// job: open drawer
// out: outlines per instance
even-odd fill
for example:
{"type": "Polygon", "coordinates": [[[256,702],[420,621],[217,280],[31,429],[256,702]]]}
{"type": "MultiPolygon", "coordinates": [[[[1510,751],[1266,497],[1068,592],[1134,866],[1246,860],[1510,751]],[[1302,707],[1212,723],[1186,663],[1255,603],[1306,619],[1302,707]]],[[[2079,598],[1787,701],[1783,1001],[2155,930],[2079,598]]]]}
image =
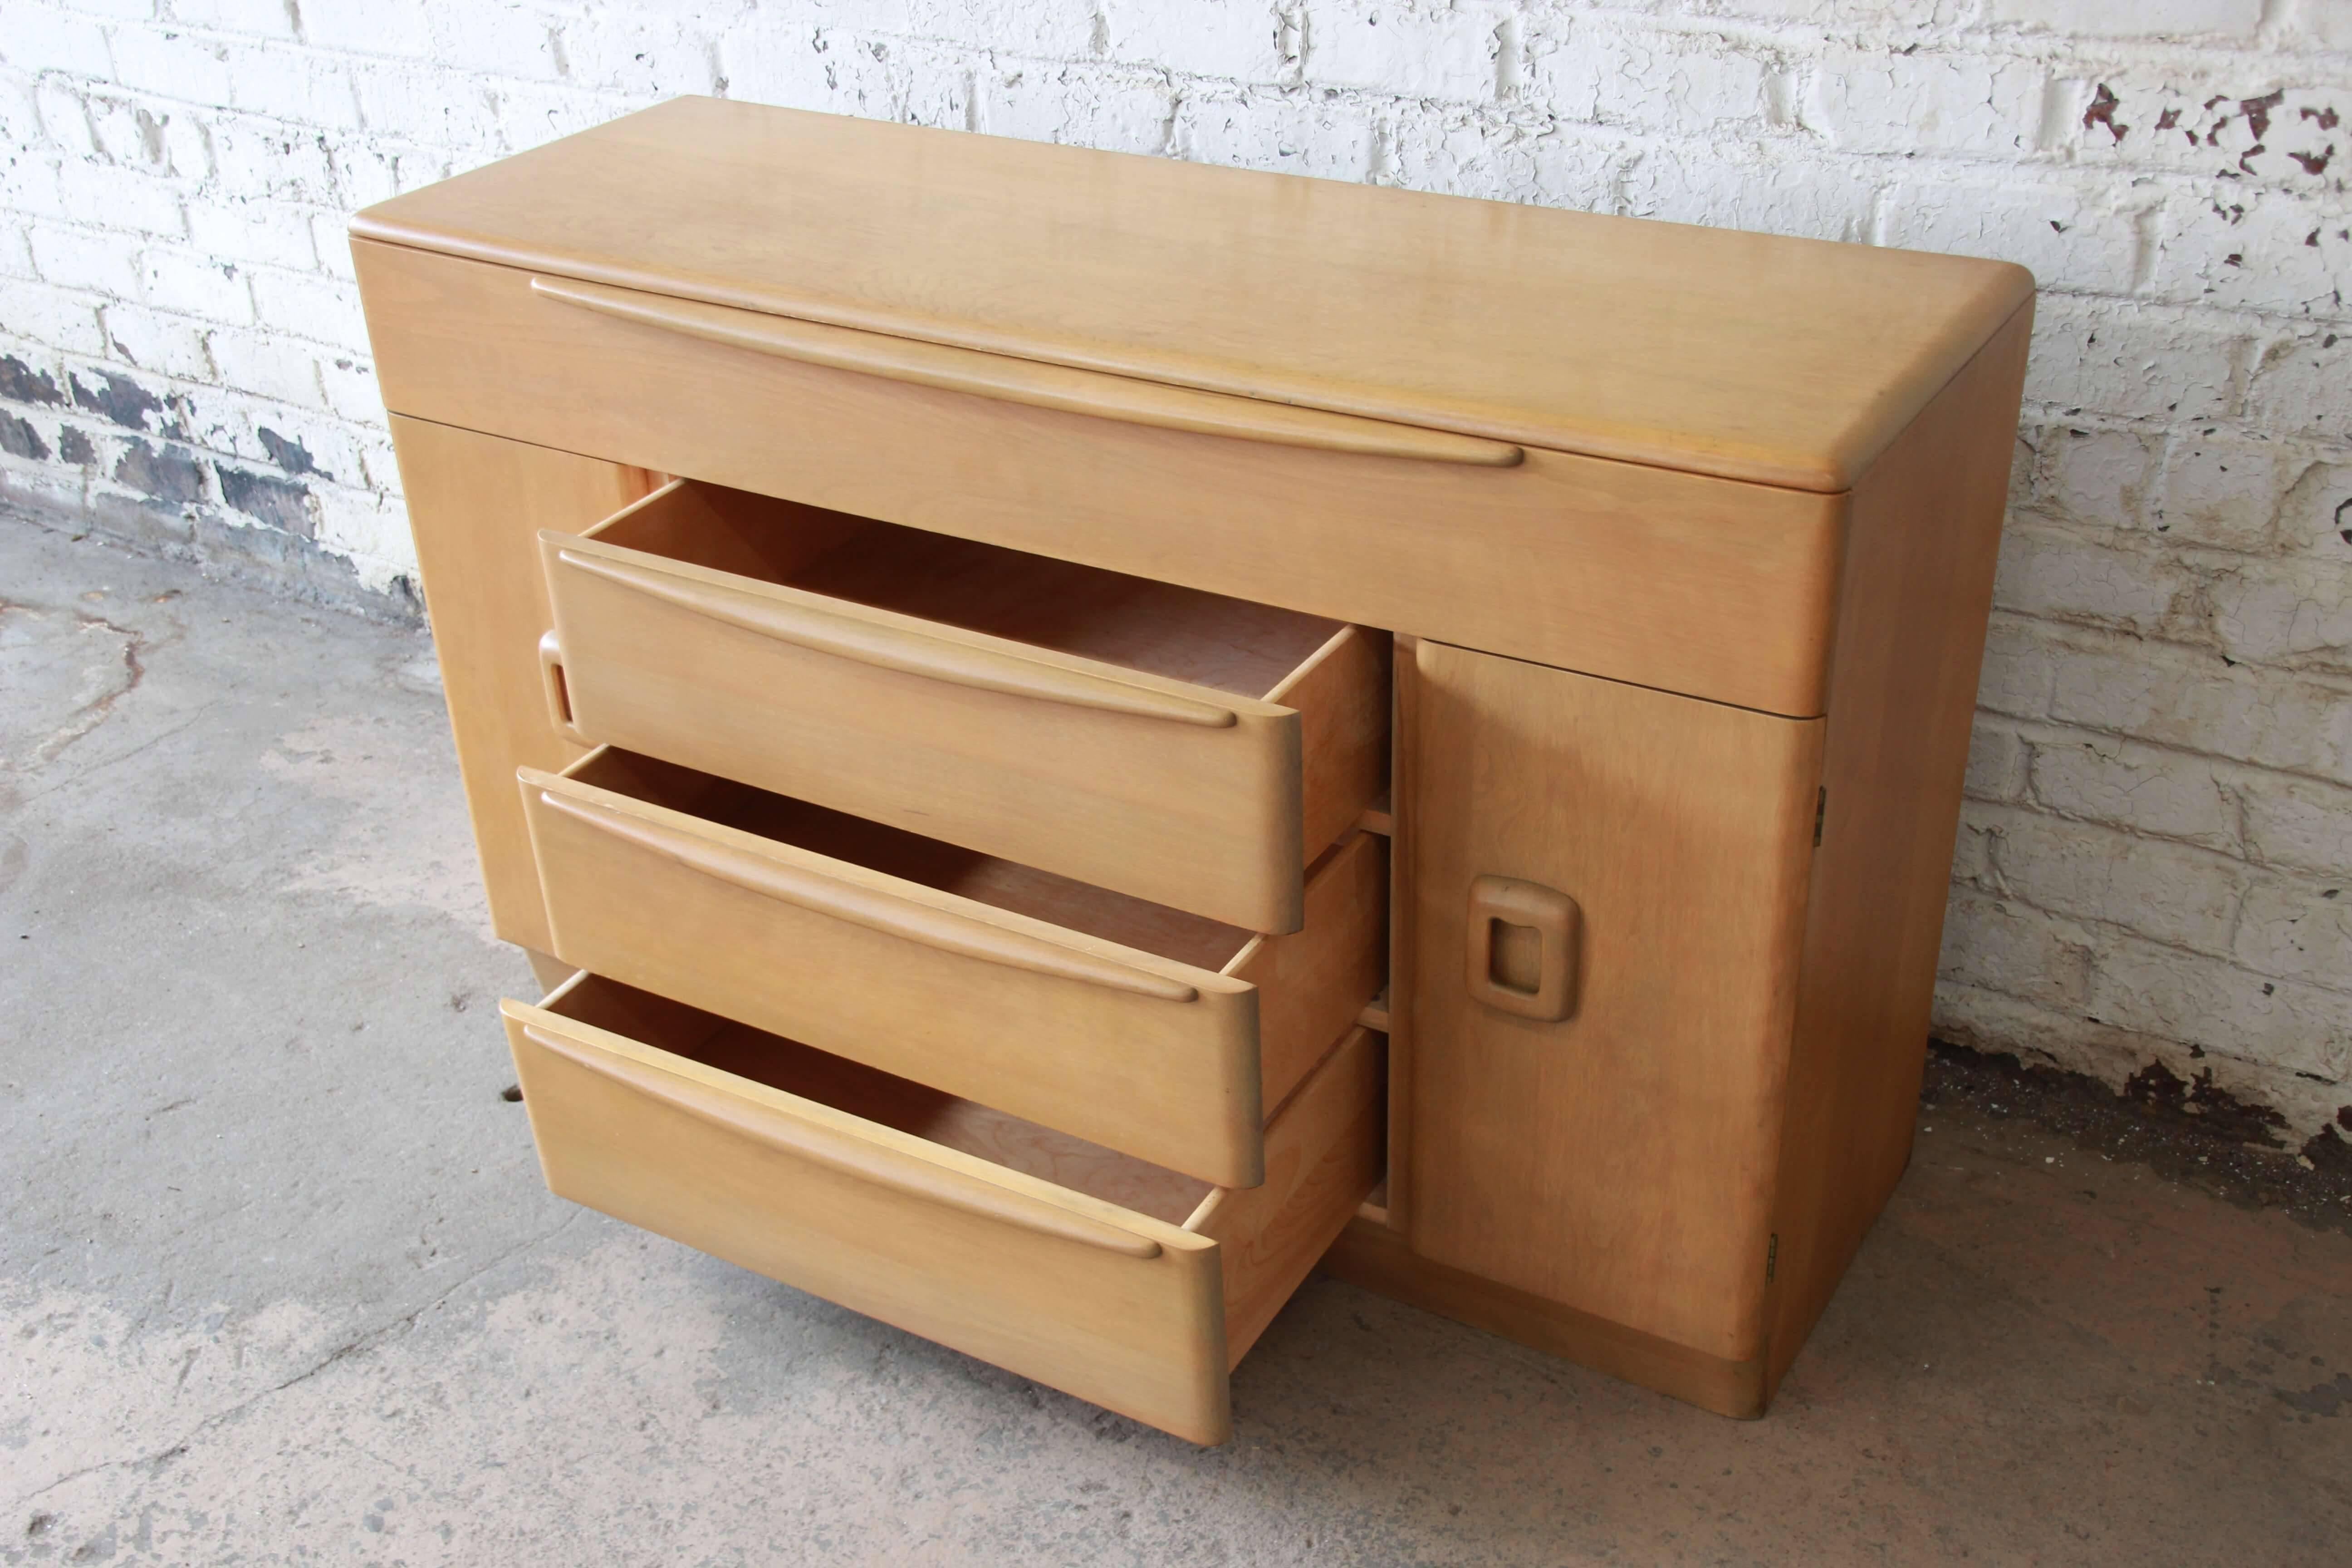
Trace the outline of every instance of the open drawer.
{"type": "Polygon", "coordinates": [[[536,1005],[501,1005],[546,1179],[554,1193],[1199,1443],[1228,1437],[1227,1374],[1339,1233],[1380,1174],[1382,1039],[1351,1027],[1269,1124],[1266,1184],[1246,1192],[1221,1189],[793,1042],[583,973],[536,1005]]]}
{"type": "Polygon", "coordinates": [[[1270,937],[631,752],[602,746],[558,775],[524,768],[519,778],[556,955],[571,964],[794,1038],[1219,1184],[1253,1187],[1261,1178],[1263,1111],[1280,1103],[1383,984],[1387,935],[1385,840],[1352,832],[1317,863],[1307,887],[1304,929],[1270,937]]]}
{"type": "Polygon", "coordinates": [[[1255,931],[1295,931],[1303,921],[1303,871],[1386,790],[1388,709],[1386,636],[1292,611],[688,481],[675,481],[583,535],[540,535],[555,628],[541,651],[557,724],[582,742],[606,742],[1255,931]]]}

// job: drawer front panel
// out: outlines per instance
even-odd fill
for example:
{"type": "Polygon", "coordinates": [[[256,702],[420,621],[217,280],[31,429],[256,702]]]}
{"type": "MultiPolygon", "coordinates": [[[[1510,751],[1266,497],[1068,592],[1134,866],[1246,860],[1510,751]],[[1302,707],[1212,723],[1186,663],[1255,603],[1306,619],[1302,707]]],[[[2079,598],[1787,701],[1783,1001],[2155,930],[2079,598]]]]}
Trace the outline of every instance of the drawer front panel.
{"type": "Polygon", "coordinates": [[[501,1007],[548,1185],[560,1194],[1201,1444],[1230,1436],[1226,1373],[1308,1273],[1378,1178],[1384,1072],[1380,1037],[1355,1027],[1339,1038],[1267,1128],[1268,1184],[1247,1191],[1214,1189],[584,973],[534,1006],[509,1001],[501,1007]]]}
{"type": "Polygon", "coordinates": [[[1215,1244],[1190,1233],[603,1031],[510,1002],[507,1026],[544,1173],[555,1194],[1202,1444],[1224,1440],[1228,1426],[1220,1272],[1215,1244]]]}
{"type": "Polygon", "coordinates": [[[570,963],[859,1060],[1221,1185],[1251,1187],[1261,1180],[1263,1118],[1378,990],[1385,923],[1379,840],[1358,835],[1320,867],[1307,900],[1316,918],[1297,934],[1251,940],[1224,973],[1166,958],[575,780],[526,770],[520,783],[557,955],[570,963]]]}
{"type": "Polygon", "coordinates": [[[1150,678],[595,542],[551,536],[544,545],[564,695],[583,735],[1257,931],[1298,929],[1305,859],[1301,726],[1297,712],[1274,704],[1150,678]]]}
{"type": "Polygon", "coordinates": [[[1314,449],[1126,423],[814,365],[580,310],[532,294],[530,272],[363,240],[353,243],[386,403],[395,412],[901,523],[1793,716],[1821,713],[1846,499],[1534,449],[1511,468],[1314,449]]]}

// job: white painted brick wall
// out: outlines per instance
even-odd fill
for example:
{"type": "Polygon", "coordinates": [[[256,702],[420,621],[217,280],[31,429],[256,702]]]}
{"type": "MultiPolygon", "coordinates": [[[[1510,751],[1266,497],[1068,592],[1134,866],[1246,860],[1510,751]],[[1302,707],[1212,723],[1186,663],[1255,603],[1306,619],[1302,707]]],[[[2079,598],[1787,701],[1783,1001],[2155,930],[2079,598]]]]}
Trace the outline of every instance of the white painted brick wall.
{"type": "Polygon", "coordinates": [[[344,590],[398,592],[414,569],[341,234],[351,209],[673,94],[695,91],[1187,158],[1695,222],[2004,256],[2033,268],[2043,286],[1937,1016],[1946,1034],[2122,1079],[2153,1062],[2279,1108],[2307,1132],[2352,1100],[2352,0],[4,0],[0,60],[0,490],[202,554],[262,556],[347,574],[344,590]]]}

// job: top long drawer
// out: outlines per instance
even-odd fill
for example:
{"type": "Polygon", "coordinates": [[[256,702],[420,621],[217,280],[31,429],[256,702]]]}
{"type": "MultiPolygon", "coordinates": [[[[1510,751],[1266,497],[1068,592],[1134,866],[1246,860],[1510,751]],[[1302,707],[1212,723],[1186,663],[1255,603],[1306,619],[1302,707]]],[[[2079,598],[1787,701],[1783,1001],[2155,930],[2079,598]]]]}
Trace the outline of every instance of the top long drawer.
{"type": "Polygon", "coordinates": [[[1173,389],[1100,373],[1054,368],[625,289],[585,288],[513,268],[362,239],[353,245],[385,402],[394,412],[873,518],[1787,715],[1821,714],[1848,499],[1530,448],[1517,454],[1438,433],[1173,389]]]}

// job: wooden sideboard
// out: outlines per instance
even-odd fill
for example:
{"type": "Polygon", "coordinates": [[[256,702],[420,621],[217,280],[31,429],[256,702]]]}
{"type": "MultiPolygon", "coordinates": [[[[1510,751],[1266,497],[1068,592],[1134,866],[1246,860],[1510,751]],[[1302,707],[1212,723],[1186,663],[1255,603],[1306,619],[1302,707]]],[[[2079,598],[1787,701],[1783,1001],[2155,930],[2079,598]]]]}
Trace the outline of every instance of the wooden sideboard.
{"type": "Polygon", "coordinates": [[[494,919],[551,992],[503,1010],[547,1178],[556,1192],[1202,1443],[1229,1435],[1227,1373],[1313,1267],[1735,1415],[1760,1415],[1906,1164],[2032,304],[2029,275],[1991,262],[1601,217],[685,99],[372,207],[352,231],[494,919]]]}

